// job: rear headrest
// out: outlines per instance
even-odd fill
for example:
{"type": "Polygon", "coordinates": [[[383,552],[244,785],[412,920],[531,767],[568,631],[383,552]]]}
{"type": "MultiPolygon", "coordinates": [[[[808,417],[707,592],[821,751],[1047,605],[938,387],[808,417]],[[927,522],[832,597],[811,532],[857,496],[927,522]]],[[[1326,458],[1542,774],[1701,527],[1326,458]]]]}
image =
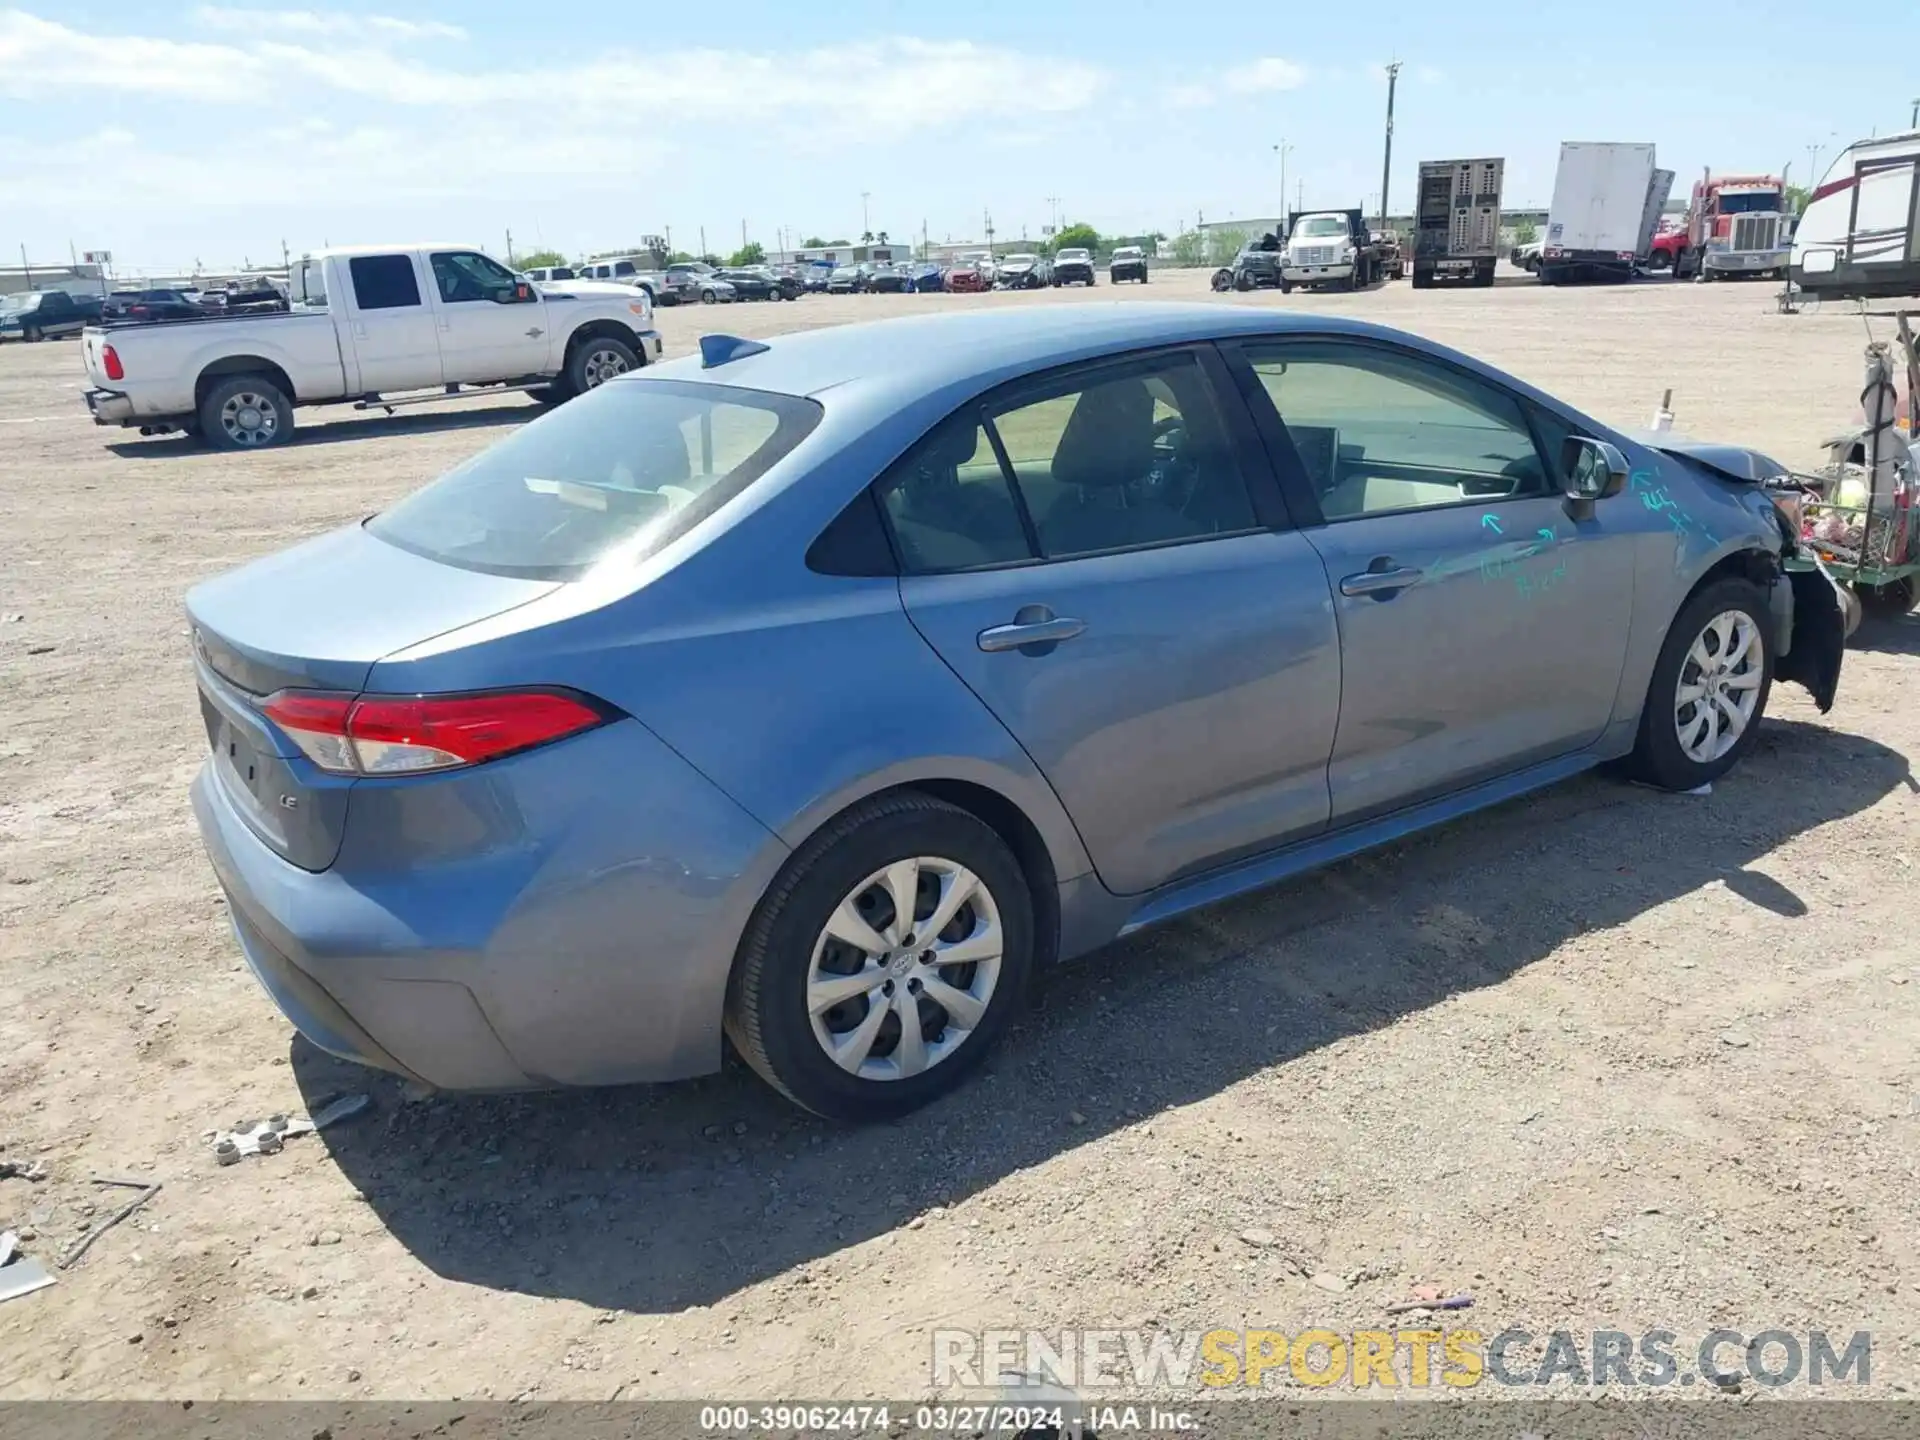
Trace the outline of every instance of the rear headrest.
{"type": "Polygon", "coordinates": [[[979,427],[975,424],[956,420],[943,426],[928,439],[918,461],[919,468],[926,470],[952,469],[971,460],[977,452],[979,441],[979,427]]]}

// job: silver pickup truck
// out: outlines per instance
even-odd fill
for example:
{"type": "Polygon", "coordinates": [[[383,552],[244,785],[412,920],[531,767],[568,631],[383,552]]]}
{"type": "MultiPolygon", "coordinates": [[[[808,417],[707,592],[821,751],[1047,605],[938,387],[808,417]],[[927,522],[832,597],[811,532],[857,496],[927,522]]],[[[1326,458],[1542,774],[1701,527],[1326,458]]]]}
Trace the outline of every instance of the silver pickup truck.
{"type": "Polygon", "coordinates": [[[474,247],[447,246],[333,248],[302,257],[290,268],[290,308],[284,313],[89,326],[82,334],[88,405],[97,424],[137,428],[144,434],[193,431],[216,449],[252,449],[284,443],[292,435],[296,406],[336,403],[383,409],[455,396],[518,390],[553,404],[660,357],[650,297],[630,286],[574,282],[538,286],[474,247]]]}

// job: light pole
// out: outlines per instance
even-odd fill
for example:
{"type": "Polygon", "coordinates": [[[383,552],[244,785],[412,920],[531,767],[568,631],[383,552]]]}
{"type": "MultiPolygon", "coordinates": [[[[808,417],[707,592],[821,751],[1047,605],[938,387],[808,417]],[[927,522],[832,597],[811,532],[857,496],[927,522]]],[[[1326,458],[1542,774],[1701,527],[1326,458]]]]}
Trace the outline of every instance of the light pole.
{"type": "Polygon", "coordinates": [[[870,235],[871,231],[869,212],[870,191],[861,193],[863,214],[862,237],[870,235]]]}
{"type": "Polygon", "coordinates": [[[1910,117],[1910,129],[1920,130],[1920,98],[1915,98],[1912,102],[1912,109],[1910,117]]]}
{"type": "Polygon", "coordinates": [[[1379,228],[1384,231],[1386,227],[1386,212],[1389,190],[1395,95],[1398,75],[1403,63],[1396,60],[1387,65],[1387,76],[1389,83],[1385,131],[1385,135],[1379,228]]]}
{"type": "MultiPolygon", "coordinates": [[[[1281,210],[1284,212],[1286,207],[1286,166],[1287,156],[1295,146],[1283,140],[1272,147],[1279,159],[1279,187],[1281,202],[1281,210]]],[[[1281,219],[1284,225],[1285,217],[1283,212],[1281,219]]]]}

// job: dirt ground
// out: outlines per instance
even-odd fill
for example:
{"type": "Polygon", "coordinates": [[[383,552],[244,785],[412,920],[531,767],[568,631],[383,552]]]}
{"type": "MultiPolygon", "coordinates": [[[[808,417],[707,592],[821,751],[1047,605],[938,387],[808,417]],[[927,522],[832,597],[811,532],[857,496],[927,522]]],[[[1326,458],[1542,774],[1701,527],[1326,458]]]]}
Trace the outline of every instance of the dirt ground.
{"type": "MultiPolygon", "coordinates": [[[[45,1161],[47,1180],[0,1179],[0,1222],[47,1262],[129,1196],[88,1184],[95,1171],[152,1175],[166,1188],[48,1290],[0,1305],[0,1397],[918,1397],[934,1326],[1370,1327],[1418,1281],[1473,1293],[1476,1328],[1873,1331],[1872,1391],[1904,1390],[1920,1360],[1920,950],[1915,937],[1920,621],[1869,623],[1851,649],[1837,708],[1821,718],[1798,690],[1778,690],[1756,753],[1708,797],[1670,797],[1594,777],[1129,941],[1045,976],[1034,1011],[980,1080],[909,1123],[852,1132],[802,1118],[740,1068],[677,1088],[420,1102],[299,1042],[242,965],[185,799],[203,752],[180,601],[199,578],[377,509],[536,413],[520,400],[374,418],[305,410],[297,444],[259,456],[216,455],[87,424],[74,344],[0,348],[0,1161],[45,1161]],[[371,1091],[374,1111],[272,1156],[216,1167],[202,1132],[352,1090],[371,1091]]],[[[1641,425],[1670,385],[1683,428],[1808,462],[1854,411],[1864,330],[1857,315],[1778,316],[1769,284],[1543,290],[1515,275],[1491,291],[1228,297],[1223,302],[1374,317],[1467,349],[1620,425],[1641,425]]],[[[751,336],[925,309],[1052,303],[1045,295],[839,298],[662,312],[670,354],[719,327],[751,336]]],[[[1130,302],[1204,296],[1198,271],[1096,297],[1130,302]]]]}

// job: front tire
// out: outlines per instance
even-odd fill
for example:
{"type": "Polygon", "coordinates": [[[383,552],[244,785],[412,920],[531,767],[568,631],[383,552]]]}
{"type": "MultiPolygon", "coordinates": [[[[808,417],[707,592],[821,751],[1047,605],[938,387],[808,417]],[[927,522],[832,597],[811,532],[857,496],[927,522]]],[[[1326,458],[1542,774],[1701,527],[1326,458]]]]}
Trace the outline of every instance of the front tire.
{"type": "Polygon", "coordinates": [[[214,385],[197,410],[201,433],[207,444],[216,450],[262,450],[286,443],[295,429],[291,402],[275,384],[259,375],[234,375],[214,385]]]}
{"type": "Polygon", "coordinates": [[[1635,746],[1626,766],[1634,778],[1670,791],[1693,790],[1725,775],[1754,744],[1770,693],[1774,662],[1767,595],[1757,584],[1731,577],[1710,584],[1681,607],[1655,664],[1635,746]]]}
{"type": "Polygon", "coordinates": [[[803,845],[759,905],[743,939],[729,983],[725,1024],[734,1046],[752,1068],[794,1102],[826,1118],[852,1122],[884,1120],[909,1113],[955,1088],[988,1053],[1017,1007],[1030,975],[1034,945],[1033,906],[1024,873],[1000,836],[970,813],[918,792],[900,791],[860,804],[803,845]]]}
{"type": "Polygon", "coordinates": [[[569,396],[580,395],[624,373],[640,368],[641,362],[636,351],[624,341],[605,335],[593,335],[574,343],[568,355],[565,370],[565,377],[569,396]]]}

